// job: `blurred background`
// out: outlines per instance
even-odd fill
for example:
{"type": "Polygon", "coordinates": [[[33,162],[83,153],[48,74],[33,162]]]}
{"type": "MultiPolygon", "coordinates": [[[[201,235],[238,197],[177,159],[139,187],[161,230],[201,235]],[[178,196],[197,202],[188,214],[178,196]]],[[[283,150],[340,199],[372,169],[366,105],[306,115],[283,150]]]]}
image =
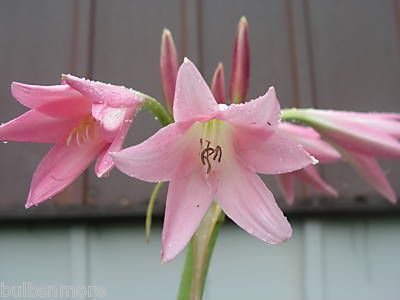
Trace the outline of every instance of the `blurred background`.
{"type": "MultiPolygon", "coordinates": [[[[219,60],[225,64],[227,81],[229,80],[234,34],[239,17],[245,15],[249,21],[251,48],[251,98],[263,94],[270,85],[275,85],[282,107],[312,107],[362,111],[400,111],[400,0],[288,0],[216,1],[208,0],[132,1],[78,0],[63,1],[41,0],[34,1],[8,0],[0,2],[0,117],[3,123],[27,110],[12,99],[9,84],[14,81],[36,84],[58,84],[62,72],[112,83],[125,85],[162,99],[159,71],[159,53],[161,32],[165,26],[173,32],[180,58],[187,56],[196,63],[208,82],[219,60]]],[[[65,191],[42,205],[25,211],[24,206],[33,172],[50,145],[10,143],[0,145],[0,281],[12,286],[27,282],[39,285],[101,286],[107,290],[106,299],[172,299],[176,297],[184,254],[166,265],[160,265],[160,236],[164,195],[157,201],[156,220],[150,245],[144,243],[144,214],[152,185],[133,180],[114,170],[108,179],[96,179],[91,168],[65,191]]],[[[361,180],[349,166],[339,163],[321,169],[325,179],[340,191],[340,199],[329,199],[299,184],[297,202],[289,208],[282,200],[274,178],[264,178],[294,226],[293,239],[279,246],[266,246],[229,222],[225,223],[217,243],[208,278],[205,299],[301,299],[305,300],[338,299],[400,299],[400,214],[399,205],[390,205],[361,180]]],[[[159,125],[150,115],[138,114],[125,145],[138,143],[156,131],[159,125]]],[[[392,161],[381,162],[395,189],[399,195],[400,163],[392,161]]]]}

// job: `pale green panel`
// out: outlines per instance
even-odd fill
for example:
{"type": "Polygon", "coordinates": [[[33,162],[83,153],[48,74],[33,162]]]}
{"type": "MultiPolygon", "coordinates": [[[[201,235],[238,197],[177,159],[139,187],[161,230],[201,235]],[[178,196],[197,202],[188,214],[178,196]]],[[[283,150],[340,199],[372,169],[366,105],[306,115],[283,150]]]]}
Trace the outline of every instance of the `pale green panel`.
{"type": "Polygon", "coordinates": [[[267,245],[255,238],[251,236],[236,226],[225,226],[221,233],[216,245],[215,254],[211,266],[205,294],[207,300],[230,299],[265,299],[294,300],[301,299],[302,295],[302,267],[303,247],[302,238],[303,234],[301,224],[292,223],[294,231],[293,238],[283,244],[273,246],[267,245]]]}
{"type": "Polygon", "coordinates": [[[177,292],[179,283],[180,273],[182,267],[184,255],[182,255],[175,260],[167,264],[160,264],[160,253],[161,249],[160,240],[160,227],[154,227],[150,244],[145,244],[144,227],[141,223],[136,226],[119,224],[97,227],[92,227],[89,236],[89,280],[90,284],[103,287],[107,290],[107,299],[113,300],[124,299],[175,299],[177,292]]]}
{"type": "MultiPolygon", "coordinates": [[[[267,294],[271,299],[290,300],[301,299],[301,285],[302,229],[295,225],[295,234],[293,239],[283,245],[277,246],[268,246],[247,234],[236,226],[224,225],[217,243],[205,294],[205,300],[230,299],[246,299],[250,295],[257,299],[267,299],[267,294]]],[[[98,229],[92,228],[89,235],[89,284],[100,286],[107,288],[107,299],[127,299],[128,295],[135,294],[134,299],[175,299],[178,288],[179,279],[184,256],[182,253],[178,259],[164,265],[160,265],[160,228],[156,228],[151,244],[145,244],[143,229],[138,227],[119,225],[103,227],[98,229]]]]}
{"type": "Polygon", "coordinates": [[[362,220],[333,222],[324,222],[323,229],[323,255],[322,266],[324,277],[322,282],[324,286],[324,299],[330,300],[343,299],[361,299],[365,300],[372,299],[398,300],[400,295],[400,262],[399,258],[400,248],[400,222],[395,219],[384,220],[380,217],[379,221],[370,220],[362,220]]]}
{"type": "Polygon", "coordinates": [[[64,285],[72,283],[70,268],[70,242],[69,227],[29,226],[8,226],[2,225],[0,228],[0,280],[9,285],[20,285],[24,282],[29,282],[34,285],[64,285]]]}

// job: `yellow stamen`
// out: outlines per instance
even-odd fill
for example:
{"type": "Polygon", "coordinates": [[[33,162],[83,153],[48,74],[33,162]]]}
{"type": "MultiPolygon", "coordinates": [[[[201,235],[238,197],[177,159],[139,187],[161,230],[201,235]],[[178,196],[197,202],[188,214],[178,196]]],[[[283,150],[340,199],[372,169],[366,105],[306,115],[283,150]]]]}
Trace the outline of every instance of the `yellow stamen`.
{"type": "Polygon", "coordinates": [[[72,129],[71,130],[67,138],[66,143],[68,147],[71,143],[74,138],[76,142],[79,146],[80,145],[86,141],[96,139],[98,136],[97,125],[97,121],[90,115],[87,116],[82,118],[79,122],[77,126],[72,129]]]}

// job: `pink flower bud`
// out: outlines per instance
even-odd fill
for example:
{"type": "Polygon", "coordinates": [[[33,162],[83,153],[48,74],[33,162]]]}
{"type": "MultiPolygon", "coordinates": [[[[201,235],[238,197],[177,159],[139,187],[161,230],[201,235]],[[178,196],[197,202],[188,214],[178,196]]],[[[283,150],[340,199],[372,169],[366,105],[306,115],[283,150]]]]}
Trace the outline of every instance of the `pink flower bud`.
{"type": "Polygon", "coordinates": [[[169,110],[172,114],[173,100],[174,100],[175,86],[178,69],[178,62],[176,49],[171,32],[167,29],[164,29],[162,36],[160,56],[160,70],[162,86],[163,86],[163,91],[166,103],[169,110]]]}
{"type": "Polygon", "coordinates": [[[220,62],[217,67],[214,73],[211,86],[211,90],[217,102],[217,103],[221,103],[226,104],[227,102],[225,88],[225,81],[224,68],[222,63],[220,62]]]}
{"type": "Polygon", "coordinates": [[[235,37],[233,59],[232,73],[231,77],[230,86],[230,95],[232,103],[240,103],[245,101],[248,90],[249,84],[250,60],[250,52],[248,30],[248,26],[247,19],[243,16],[240,20],[238,24],[237,31],[235,37]]]}

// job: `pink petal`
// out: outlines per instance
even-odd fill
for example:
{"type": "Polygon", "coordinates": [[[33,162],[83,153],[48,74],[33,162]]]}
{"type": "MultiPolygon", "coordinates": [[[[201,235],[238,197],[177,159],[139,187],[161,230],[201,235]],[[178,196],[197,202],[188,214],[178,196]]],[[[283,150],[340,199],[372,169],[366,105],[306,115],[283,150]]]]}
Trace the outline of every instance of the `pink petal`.
{"type": "Polygon", "coordinates": [[[165,28],[162,35],[160,58],[160,69],[161,79],[164,95],[169,111],[172,112],[176,81],[177,77],[178,69],[178,61],[176,49],[171,32],[165,28]]]}
{"type": "Polygon", "coordinates": [[[241,131],[236,130],[235,143],[236,152],[242,159],[244,163],[257,173],[270,174],[278,174],[291,172],[302,168],[312,163],[316,162],[308,153],[304,151],[302,146],[287,138],[279,132],[275,132],[263,141],[256,139],[251,139],[246,135],[243,136],[241,131]]]}
{"type": "Polygon", "coordinates": [[[310,109],[305,111],[307,118],[312,118],[313,121],[317,126],[318,131],[326,138],[336,143],[347,150],[359,152],[359,153],[369,155],[381,157],[389,157],[396,158],[400,156],[400,144],[395,138],[376,128],[364,124],[360,122],[353,121],[349,114],[341,114],[310,109]]]}
{"type": "Polygon", "coordinates": [[[286,174],[281,174],[276,176],[277,179],[282,192],[288,204],[291,205],[293,204],[295,199],[294,190],[294,178],[293,173],[284,173],[286,174]]]}
{"type": "Polygon", "coordinates": [[[341,157],[339,153],[331,146],[320,138],[319,134],[311,128],[292,124],[288,123],[280,123],[277,130],[287,137],[292,139],[297,143],[302,145],[306,151],[316,158],[317,158],[319,162],[324,163],[332,162],[340,159],[341,157]]]}
{"type": "Polygon", "coordinates": [[[198,149],[198,140],[193,141],[188,133],[192,123],[190,122],[182,122],[180,123],[174,123],[161,129],[155,134],[140,144],[132,147],[127,148],[119,152],[110,153],[117,168],[128,175],[142,180],[151,182],[166,181],[176,177],[177,172],[180,171],[182,164],[186,172],[191,172],[194,165],[198,161],[192,156],[197,155],[198,149]]]}
{"type": "Polygon", "coordinates": [[[47,103],[55,102],[60,101],[64,101],[70,99],[83,99],[84,97],[78,92],[73,89],[67,85],[42,86],[38,85],[31,85],[15,82],[13,82],[11,86],[11,91],[13,96],[22,104],[30,108],[36,108],[47,103]]]}
{"type": "Polygon", "coordinates": [[[213,199],[212,195],[204,178],[199,170],[196,171],[186,176],[171,180],[169,184],[166,206],[162,237],[162,261],[166,262],[172,259],[183,250],[193,235],[200,223],[213,199]]]}
{"type": "Polygon", "coordinates": [[[274,126],[278,124],[280,119],[280,106],[278,101],[276,97],[275,89],[271,87],[266,94],[254,100],[252,100],[243,104],[232,104],[222,111],[222,119],[232,123],[237,124],[248,126],[258,126],[262,127],[267,126],[274,126]]]}
{"type": "Polygon", "coordinates": [[[250,234],[270,244],[276,244],[285,241],[290,238],[292,231],[289,223],[278,206],[272,194],[257,175],[237,164],[233,164],[224,169],[224,173],[220,175],[216,197],[225,213],[237,224],[250,234]]]}
{"type": "Polygon", "coordinates": [[[332,130],[323,128],[318,130],[329,139],[346,149],[351,151],[355,151],[363,154],[381,157],[396,158],[400,157],[400,143],[389,135],[380,132],[374,129],[357,124],[350,124],[347,122],[342,122],[339,124],[335,125],[335,129],[332,130]]]}
{"type": "Polygon", "coordinates": [[[211,90],[217,102],[218,103],[222,104],[226,104],[227,102],[225,88],[225,81],[224,68],[222,63],[220,62],[217,67],[214,73],[211,85],[211,90]]]}
{"type": "Polygon", "coordinates": [[[230,85],[230,95],[232,103],[239,103],[245,101],[249,85],[250,65],[250,47],[248,31],[248,24],[246,18],[242,17],[239,22],[237,30],[235,37],[233,59],[232,69],[232,73],[230,85]]]}
{"type": "Polygon", "coordinates": [[[127,134],[132,123],[132,117],[136,112],[131,109],[127,109],[129,110],[125,113],[124,119],[118,130],[111,144],[107,147],[105,149],[101,156],[97,160],[95,167],[95,172],[98,177],[102,177],[106,175],[110,171],[114,165],[112,158],[109,152],[115,152],[120,150],[125,140],[127,134]]]}
{"type": "Polygon", "coordinates": [[[42,113],[35,110],[31,110],[18,117],[0,126],[0,140],[5,141],[35,142],[46,143],[55,143],[61,139],[59,138],[66,135],[69,131],[78,121],[77,119],[73,120],[60,120],[42,113]]]}
{"type": "Polygon", "coordinates": [[[62,190],[75,180],[91,163],[100,152],[101,152],[105,145],[104,141],[85,143],[78,145],[74,139],[72,141],[69,145],[66,145],[66,140],[62,139],[50,150],[40,163],[33,176],[30,190],[26,206],[26,208],[36,205],[44,201],[53,196],[62,190]]]}
{"type": "Polygon", "coordinates": [[[49,116],[61,119],[69,119],[80,118],[89,115],[91,111],[91,104],[88,99],[82,96],[77,97],[62,99],[57,101],[49,102],[35,108],[38,111],[49,116]]]}
{"type": "Polygon", "coordinates": [[[392,203],[396,203],[397,199],[396,195],[386,177],[384,173],[375,159],[366,155],[363,155],[351,152],[347,152],[346,160],[353,166],[361,177],[369,184],[380,194],[387,199],[392,203]]]}
{"type": "Polygon", "coordinates": [[[185,58],[183,63],[179,69],[176,85],[173,113],[174,117],[177,122],[190,120],[199,116],[205,116],[210,115],[219,111],[218,106],[209,88],[201,75],[193,63],[189,59],[185,58]]]}
{"type": "Polygon", "coordinates": [[[359,121],[370,127],[390,135],[396,138],[400,138],[400,123],[398,120],[390,119],[385,119],[381,117],[375,116],[373,117],[365,118],[359,121]]]}
{"type": "MultiPolygon", "coordinates": [[[[125,107],[136,106],[143,101],[143,96],[137,92],[131,89],[121,86],[117,86],[100,82],[88,80],[70,75],[63,75],[63,80],[70,86],[78,91],[82,94],[90,99],[94,104],[111,106],[112,107],[125,107]]],[[[97,119],[98,119],[95,114],[92,115],[97,119]]]]}
{"type": "Polygon", "coordinates": [[[308,166],[305,168],[300,170],[293,173],[291,174],[294,174],[300,178],[304,183],[308,184],[316,189],[321,191],[328,195],[335,197],[339,196],[338,195],[338,192],[325,181],[321,178],[317,170],[314,166],[310,165],[312,166],[308,166]]]}
{"type": "Polygon", "coordinates": [[[319,139],[321,138],[319,133],[313,129],[313,128],[300,125],[296,125],[291,123],[285,122],[280,122],[278,128],[283,132],[288,135],[292,135],[292,136],[306,139],[319,139]]]}

